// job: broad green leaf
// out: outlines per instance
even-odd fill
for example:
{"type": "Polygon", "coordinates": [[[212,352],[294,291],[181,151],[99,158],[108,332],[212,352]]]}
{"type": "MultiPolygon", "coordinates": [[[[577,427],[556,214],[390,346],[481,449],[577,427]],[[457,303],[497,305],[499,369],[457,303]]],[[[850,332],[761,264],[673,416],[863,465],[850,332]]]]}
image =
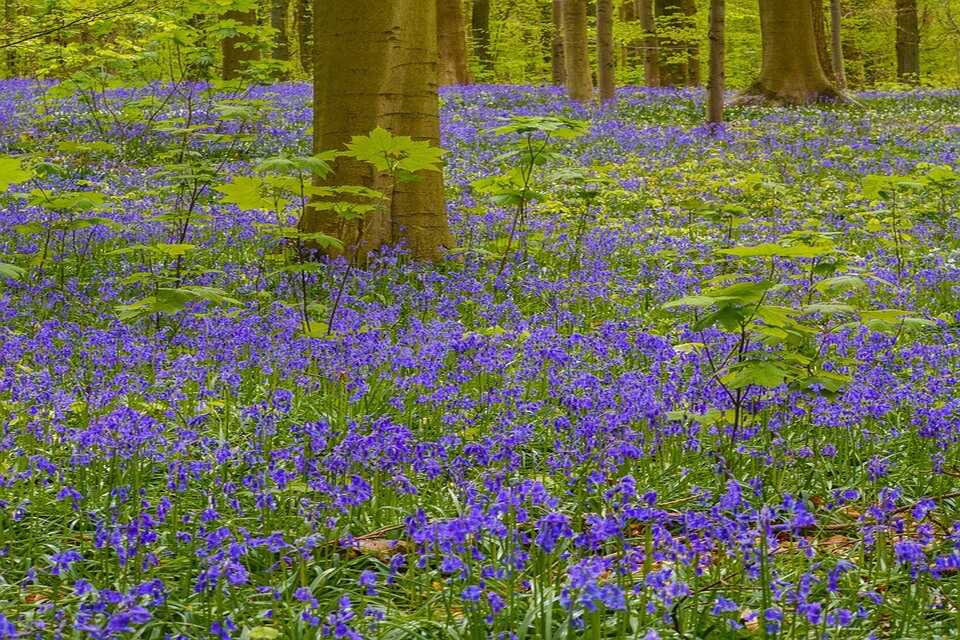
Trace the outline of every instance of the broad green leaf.
{"type": "Polygon", "coordinates": [[[749,360],[738,364],[734,370],[720,378],[721,382],[732,389],[739,389],[755,385],[767,388],[775,388],[785,383],[789,377],[789,370],[777,362],[759,360],[749,360]]]}
{"type": "Polygon", "coordinates": [[[28,171],[22,169],[21,159],[17,157],[8,156],[4,157],[0,157],[0,191],[5,191],[10,185],[22,183],[30,179],[32,174],[28,171]]]}
{"type": "Polygon", "coordinates": [[[27,274],[26,270],[18,266],[6,263],[0,263],[0,278],[21,279],[27,274]]]}
{"type": "Polygon", "coordinates": [[[400,170],[413,173],[422,170],[440,170],[441,162],[440,158],[444,151],[431,145],[426,141],[415,141],[409,136],[396,136],[379,126],[366,136],[354,136],[346,146],[350,155],[362,161],[367,162],[379,170],[390,172],[400,170]]]}
{"type": "MultiPolygon", "coordinates": [[[[279,630],[273,627],[261,626],[250,629],[248,636],[250,640],[274,640],[281,635],[279,630]]],[[[308,488],[302,491],[310,489],[308,488]]],[[[306,487],[305,483],[303,486],[306,487]]]]}
{"type": "Polygon", "coordinates": [[[828,278],[820,281],[814,284],[814,288],[821,293],[837,294],[849,291],[860,291],[868,289],[866,283],[862,278],[855,276],[837,276],[839,277],[828,278]]]}
{"type": "Polygon", "coordinates": [[[824,246],[794,245],[787,246],[771,243],[752,246],[727,248],[714,250],[717,253],[742,257],[802,257],[811,258],[835,252],[833,248],[824,246]]]}
{"type": "Polygon", "coordinates": [[[231,182],[214,188],[226,195],[221,200],[222,202],[235,205],[242,210],[256,210],[271,209],[274,203],[271,199],[263,197],[262,192],[263,180],[258,177],[235,176],[231,182]]]}
{"type": "Polygon", "coordinates": [[[172,258],[176,258],[187,255],[194,250],[195,245],[191,244],[171,244],[159,243],[154,245],[154,248],[161,253],[172,258]]]}
{"type": "Polygon", "coordinates": [[[732,306],[724,306],[696,321],[691,328],[697,331],[706,328],[715,324],[720,324],[726,331],[731,332],[736,331],[745,317],[744,313],[736,307],[732,306]]]}

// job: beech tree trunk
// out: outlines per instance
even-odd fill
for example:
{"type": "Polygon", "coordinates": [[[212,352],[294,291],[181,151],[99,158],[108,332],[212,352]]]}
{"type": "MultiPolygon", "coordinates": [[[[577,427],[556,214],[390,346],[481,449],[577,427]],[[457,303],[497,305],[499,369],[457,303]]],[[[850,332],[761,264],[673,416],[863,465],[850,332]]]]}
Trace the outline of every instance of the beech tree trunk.
{"type": "MultiPolygon", "coordinates": [[[[405,135],[439,145],[439,102],[437,90],[438,45],[436,3],[419,0],[314,0],[315,43],[314,80],[314,151],[341,149],[354,135],[366,135],[379,126],[397,135],[405,135]]],[[[347,245],[349,254],[361,258],[379,247],[404,241],[415,259],[438,261],[453,244],[446,217],[442,173],[434,171],[421,172],[419,181],[397,182],[376,172],[370,165],[351,158],[338,158],[332,174],[319,185],[363,185],[391,195],[387,209],[369,212],[360,220],[345,222],[316,202],[299,222],[305,232],[321,232],[338,237],[347,245]]]]}
{"type": "Polygon", "coordinates": [[[678,86],[699,84],[699,48],[692,36],[695,29],[695,0],[655,0],[657,32],[659,47],[659,76],[660,84],[678,86]]]}
{"type": "MultiPolygon", "coordinates": [[[[5,65],[6,77],[13,78],[18,76],[18,63],[16,53],[13,47],[8,47],[5,53],[5,65]]],[[[14,0],[4,0],[4,21],[11,28],[17,12],[17,8],[14,0]]]]}
{"type": "Polygon", "coordinates": [[[762,51],[762,66],[758,80],[742,93],[737,102],[757,102],[773,104],[801,104],[825,99],[846,101],[847,99],[825,73],[819,57],[812,4],[821,0],[760,0],[760,12],[762,51]]]}
{"type": "Polygon", "coordinates": [[[551,7],[551,18],[552,22],[551,41],[551,77],[553,84],[560,86],[564,86],[566,82],[565,59],[563,37],[563,21],[562,17],[563,7],[563,0],[552,0],[551,7]]]}
{"type": "Polygon", "coordinates": [[[597,57],[598,63],[598,80],[600,101],[609,101],[615,98],[615,67],[613,33],[613,5],[612,0],[596,0],[597,57]]]}
{"type": "Polygon", "coordinates": [[[643,48],[643,60],[646,86],[651,87],[658,87],[662,84],[660,80],[659,43],[653,9],[653,0],[638,0],[638,15],[644,35],[643,48]]]}
{"type": "Polygon", "coordinates": [[[587,26],[587,0],[561,0],[563,10],[562,15],[564,38],[564,55],[568,94],[571,99],[583,101],[590,101],[593,97],[593,89],[588,45],[587,26]]]}
{"type": "Polygon", "coordinates": [[[471,32],[473,51],[479,62],[484,76],[483,80],[488,80],[493,76],[494,70],[493,56],[490,47],[490,0],[472,0],[471,32]]]}
{"type": "Polygon", "coordinates": [[[920,69],[920,37],[917,4],[917,0],[896,0],[896,34],[897,76],[900,81],[909,84],[915,85],[919,83],[920,69]]]}
{"type": "Polygon", "coordinates": [[[314,28],[313,21],[312,0],[295,0],[295,13],[297,32],[298,55],[302,69],[308,75],[312,72],[314,55],[313,54],[313,32],[314,28]]]}
{"type": "Polygon", "coordinates": [[[709,69],[707,89],[707,103],[706,110],[707,122],[713,132],[724,121],[723,110],[725,79],[725,0],[711,0],[709,5],[708,28],[709,52],[709,69]]]}
{"type": "MultiPolygon", "coordinates": [[[[260,59],[260,50],[256,42],[249,35],[237,34],[239,35],[224,38],[222,42],[223,66],[222,79],[227,80],[232,80],[240,77],[242,72],[246,70],[249,63],[260,59]]],[[[228,20],[233,20],[245,27],[256,26],[257,22],[256,11],[228,11],[223,17],[228,20]]]]}
{"type": "MultiPolygon", "coordinates": [[[[620,63],[625,68],[633,68],[635,65],[635,61],[641,59],[638,55],[639,45],[638,40],[632,39],[625,43],[620,56],[620,63]]],[[[638,17],[637,12],[637,6],[638,2],[635,0],[625,0],[620,4],[619,11],[619,19],[621,23],[626,24],[637,21],[638,17]]]]}
{"type": "Polygon", "coordinates": [[[466,32],[461,0],[437,0],[437,22],[439,57],[439,70],[438,81],[440,86],[469,84],[472,80],[469,71],[466,41],[466,32]]]}
{"type": "MultiPolygon", "coordinates": [[[[287,62],[290,62],[290,52],[288,28],[288,0],[272,0],[271,9],[271,27],[277,31],[274,37],[274,45],[272,53],[273,58],[287,62]]],[[[286,72],[282,75],[286,77],[286,72]]]]}
{"type": "Polygon", "coordinates": [[[831,0],[831,59],[833,71],[833,78],[839,88],[844,89],[846,85],[843,56],[842,35],[842,7],[841,0],[831,0]]]}

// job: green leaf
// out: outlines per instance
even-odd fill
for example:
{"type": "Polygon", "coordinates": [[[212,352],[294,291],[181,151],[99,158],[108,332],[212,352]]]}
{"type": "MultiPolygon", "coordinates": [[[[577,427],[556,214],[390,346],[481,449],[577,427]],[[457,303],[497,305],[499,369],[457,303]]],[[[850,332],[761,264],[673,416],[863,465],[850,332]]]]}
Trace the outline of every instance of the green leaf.
{"type": "Polygon", "coordinates": [[[785,383],[789,377],[789,371],[779,363],[761,360],[749,360],[739,364],[729,373],[721,377],[721,382],[732,389],[739,389],[754,385],[770,388],[778,387],[785,383]]]}
{"type": "Polygon", "coordinates": [[[263,197],[261,191],[264,181],[258,177],[237,176],[229,183],[215,187],[215,189],[226,195],[220,201],[229,204],[234,204],[242,210],[259,210],[270,209],[274,206],[272,200],[263,197]]]}
{"type": "Polygon", "coordinates": [[[387,172],[405,171],[412,173],[422,170],[440,170],[443,150],[432,146],[426,141],[415,141],[409,136],[395,136],[384,128],[378,126],[368,136],[354,136],[346,146],[350,155],[362,161],[367,162],[379,170],[387,172]]]}
{"type": "Polygon", "coordinates": [[[26,270],[15,265],[4,263],[0,263],[0,278],[6,278],[20,280],[27,274],[26,270]]]}
{"type": "Polygon", "coordinates": [[[250,629],[248,636],[250,640],[274,640],[280,636],[280,631],[273,627],[261,626],[250,629]]]}
{"type": "Polygon", "coordinates": [[[835,252],[832,247],[824,246],[793,245],[787,246],[771,243],[752,246],[727,248],[714,250],[717,253],[742,257],[802,257],[811,258],[835,252]]]}
{"type": "Polygon", "coordinates": [[[163,254],[172,258],[176,258],[184,256],[188,254],[194,250],[195,245],[191,244],[169,244],[159,243],[152,246],[155,250],[163,254]]]}
{"type": "Polygon", "coordinates": [[[22,183],[30,179],[32,175],[31,172],[22,169],[21,159],[17,157],[8,156],[4,157],[0,157],[0,191],[6,190],[10,185],[22,183]]]}
{"type": "Polygon", "coordinates": [[[693,330],[698,331],[715,324],[719,324],[728,332],[736,331],[745,317],[741,310],[732,306],[725,306],[701,318],[691,326],[693,330]]]}
{"type": "Polygon", "coordinates": [[[850,291],[860,291],[868,289],[866,283],[862,278],[856,276],[837,276],[839,277],[828,278],[815,283],[814,288],[819,292],[833,295],[850,291]]]}

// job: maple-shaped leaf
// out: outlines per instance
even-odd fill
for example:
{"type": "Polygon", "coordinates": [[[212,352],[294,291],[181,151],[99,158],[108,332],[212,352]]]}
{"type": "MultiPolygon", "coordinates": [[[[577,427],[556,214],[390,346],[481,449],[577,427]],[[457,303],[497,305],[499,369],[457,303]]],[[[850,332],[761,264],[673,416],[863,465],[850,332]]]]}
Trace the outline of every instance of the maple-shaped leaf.
{"type": "Polygon", "coordinates": [[[32,174],[28,171],[22,169],[21,159],[15,157],[0,157],[0,191],[6,190],[10,185],[24,182],[30,178],[32,174]]]}
{"type": "Polygon", "coordinates": [[[259,210],[272,208],[273,203],[270,199],[263,197],[262,192],[263,180],[258,177],[249,177],[237,176],[229,183],[221,185],[215,189],[226,195],[220,201],[230,204],[234,204],[243,210],[259,210]]]}

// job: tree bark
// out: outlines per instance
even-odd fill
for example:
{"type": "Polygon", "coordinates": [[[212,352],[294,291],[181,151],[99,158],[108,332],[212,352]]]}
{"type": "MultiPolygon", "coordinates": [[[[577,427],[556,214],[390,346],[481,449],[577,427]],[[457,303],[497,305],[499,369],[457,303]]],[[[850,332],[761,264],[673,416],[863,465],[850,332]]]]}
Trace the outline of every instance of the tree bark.
{"type": "Polygon", "coordinates": [[[439,72],[438,81],[440,86],[468,84],[472,82],[469,71],[466,43],[466,32],[461,0],[437,0],[437,22],[439,57],[439,72]]]}
{"type": "Polygon", "coordinates": [[[814,28],[814,35],[816,43],[818,59],[825,74],[831,81],[835,83],[835,78],[833,72],[831,57],[828,47],[828,40],[826,36],[826,23],[824,15],[823,4],[822,0],[810,0],[811,10],[814,28]]]}
{"type": "Polygon", "coordinates": [[[612,0],[596,0],[597,55],[598,65],[598,80],[600,100],[605,102],[615,99],[615,69],[613,31],[613,5],[612,0]]]}
{"type": "MultiPolygon", "coordinates": [[[[314,151],[340,149],[355,135],[365,135],[379,126],[396,134],[439,145],[439,102],[437,90],[437,26],[436,3],[419,0],[314,0],[315,41],[314,114],[314,151]]],[[[439,260],[453,244],[446,217],[442,173],[434,171],[423,171],[418,181],[396,182],[353,158],[337,158],[332,174],[319,185],[359,185],[374,188],[391,195],[387,209],[368,213],[362,220],[346,223],[322,206],[308,208],[299,225],[306,232],[323,232],[340,238],[348,247],[348,253],[361,259],[378,247],[403,241],[415,259],[439,260]]]]}
{"type": "Polygon", "coordinates": [[[295,0],[295,14],[297,30],[298,55],[300,61],[301,67],[306,74],[311,74],[313,69],[313,32],[314,28],[313,21],[312,0],[295,0]]]}
{"type": "Polygon", "coordinates": [[[687,45],[687,80],[686,84],[690,86],[699,86],[701,82],[700,59],[700,47],[696,35],[696,11],[697,9],[696,0],[683,0],[683,10],[686,17],[685,24],[691,35],[686,39],[687,45]]]}
{"type": "Polygon", "coordinates": [[[551,18],[552,22],[551,41],[551,78],[554,85],[560,86],[564,86],[566,82],[565,59],[563,37],[563,21],[562,17],[563,7],[563,0],[552,0],[551,7],[551,18]]]}
{"type": "MultiPolygon", "coordinates": [[[[641,58],[637,55],[639,44],[636,40],[632,38],[626,42],[621,52],[620,59],[621,66],[625,68],[634,68],[635,62],[641,58]]],[[[619,18],[620,22],[626,25],[632,22],[636,22],[638,18],[637,11],[637,5],[639,3],[635,0],[625,0],[620,4],[619,11],[619,18]]]]}
{"type": "MultiPolygon", "coordinates": [[[[260,59],[260,50],[255,42],[250,36],[240,34],[224,38],[222,43],[223,65],[222,79],[231,80],[241,77],[241,73],[246,70],[249,63],[260,59]]],[[[256,11],[227,11],[223,19],[233,20],[245,27],[255,26],[257,22],[256,11]]]]}
{"type": "Polygon", "coordinates": [[[908,84],[915,85],[919,83],[920,69],[920,37],[917,4],[917,0],[896,0],[896,42],[897,64],[897,76],[900,81],[908,84]]]}
{"type": "MultiPolygon", "coordinates": [[[[5,53],[5,65],[6,77],[13,78],[18,76],[18,62],[16,52],[14,47],[9,47],[5,53]]],[[[17,12],[17,8],[15,0],[4,0],[4,22],[12,29],[15,16],[17,12]]]]}
{"type": "Polygon", "coordinates": [[[695,26],[695,0],[655,0],[657,32],[659,47],[659,76],[660,84],[678,86],[699,84],[699,47],[691,36],[695,26]]]}
{"type": "Polygon", "coordinates": [[[711,0],[709,5],[708,28],[709,52],[709,69],[707,89],[707,103],[706,110],[707,122],[711,131],[715,131],[724,121],[723,110],[725,79],[725,0],[711,0]]]}
{"type": "Polygon", "coordinates": [[[643,60],[646,86],[651,87],[659,87],[661,83],[659,71],[660,67],[659,58],[659,44],[653,10],[652,0],[637,0],[639,18],[644,35],[643,48],[643,60]]]}
{"type": "Polygon", "coordinates": [[[842,37],[842,9],[841,0],[831,0],[831,57],[834,81],[840,89],[844,89],[846,85],[846,81],[844,67],[842,37]]]}
{"type": "MultiPolygon", "coordinates": [[[[277,32],[274,36],[274,45],[272,53],[273,58],[286,62],[290,62],[290,52],[288,26],[288,0],[272,0],[271,7],[271,27],[277,32]]],[[[284,78],[288,75],[284,72],[283,76],[284,78]]]]}
{"type": "Polygon", "coordinates": [[[593,91],[587,33],[587,0],[562,0],[563,11],[562,15],[564,34],[564,54],[568,93],[569,97],[575,100],[588,101],[593,99],[593,91]]]}
{"type": "Polygon", "coordinates": [[[741,94],[737,102],[756,102],[774,104],[801,104],[825,99],[844,101],[848,100],[825,73],[819,58],[812,5],[810,1],[796,0],[760,0],[760,13],[763,65],[758,80],[741,94]]]}
{"type": "Polygon", "coordinates": [[[472,0],[471,31],[473,51],[480,64],[484,76],[483,80],[489,81],[494,73],[494,64],[492,52],[490,48],[490,0],[472,0]]]}

